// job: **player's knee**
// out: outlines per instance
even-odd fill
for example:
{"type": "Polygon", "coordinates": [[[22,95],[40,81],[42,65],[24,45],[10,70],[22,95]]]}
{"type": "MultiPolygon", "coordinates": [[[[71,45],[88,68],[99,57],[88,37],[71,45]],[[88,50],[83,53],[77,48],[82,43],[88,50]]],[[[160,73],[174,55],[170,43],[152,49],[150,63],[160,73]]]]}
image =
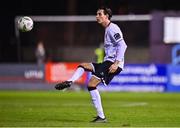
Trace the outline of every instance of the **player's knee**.
{"type": "Polygon", "coordinates": [[[81,65],[78,65],[78,69],[80,67],[84,69],[85,69],[85,66],[83,64],[79,64],[81,65]]]}
{"type": "Polygon", "coordinates": [[[88,91],[95,90],[98,84],[98,82],[94,82],[93,80],[90,80],[88,84],[88,88],[87,86],[88,90],[88,91]]]}
{"type": "Polygon", "coordinates": [[[91,70],[87,63],[82,63],[77,67],[79,68],[80,67],[84,69],[86,71],[91,71],[91,70]]]}

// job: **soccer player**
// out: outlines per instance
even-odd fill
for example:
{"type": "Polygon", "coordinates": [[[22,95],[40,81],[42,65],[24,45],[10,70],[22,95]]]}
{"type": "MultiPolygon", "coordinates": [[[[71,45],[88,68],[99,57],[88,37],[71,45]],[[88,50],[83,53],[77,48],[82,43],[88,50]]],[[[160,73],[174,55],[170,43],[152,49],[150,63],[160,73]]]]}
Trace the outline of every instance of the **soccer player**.
{"type": "Polygon", "coordinates": [[[73,82],[80,78],[85,71],[89,71],[92,72],[92,76],[89,81],[87,88],[91,95],[93,104],[96,109],[97,113],[97,117],[93,120],[90,122],[105,122],[107,121],[103,111],[100,94],[97,88],[96,88],[101,82],[105,85],[108,85],[115,75],[118,75],[122,70],[124,66],[124,57],[127,46],[123,38],[123,35],[120,29],[116,24],[111,22],[112,12],[110,8],[104,7],[102,7],[97,10],[96,18],[97,22],[105,28],[104,41],[104,46],[105,54],[104,61],[101,63],[81,63],[76,70],[70,79],[64,82],[56,84],[55,87],[57,90],[61,90],[65,88],[67,88],[71,86],[73,82]]]}

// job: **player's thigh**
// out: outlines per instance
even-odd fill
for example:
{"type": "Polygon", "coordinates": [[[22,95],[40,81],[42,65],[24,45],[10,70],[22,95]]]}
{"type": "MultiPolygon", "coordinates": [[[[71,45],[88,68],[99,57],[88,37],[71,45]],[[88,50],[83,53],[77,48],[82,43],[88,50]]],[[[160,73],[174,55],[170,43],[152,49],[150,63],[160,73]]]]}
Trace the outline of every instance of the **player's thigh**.
{"type": "Polygon", "coordinates": [[[78,66],[80,66],[84,67],[87,71],[93,71],[93,67],[91,63],[82,63],[78,66]]]}
{"type": "Polygon", "coordinates": [[[88,86],[89,87],[97,87],[97,86],[101,81],[101,80],[94,76],[92,76],[89,81],[88,86]]]}

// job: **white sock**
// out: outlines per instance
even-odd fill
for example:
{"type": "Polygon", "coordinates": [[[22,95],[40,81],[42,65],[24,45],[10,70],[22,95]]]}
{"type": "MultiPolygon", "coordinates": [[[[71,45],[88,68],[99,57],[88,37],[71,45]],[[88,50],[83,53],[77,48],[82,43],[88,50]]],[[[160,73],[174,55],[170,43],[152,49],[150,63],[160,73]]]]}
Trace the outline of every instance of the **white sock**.
{"type": "Polygon", "coordinates": [[[83,69],[85,68],[79,67],[78,67],[73,75],[68,81],[72,81],[73,82],[80,78],[83,74],[85,70],[83,69]]]}
{"type": "Polygon", "coordinates": [[[102,118],[105,118],[102,106],[101,99],[99,92],[96,88],[95,90],[91,90],[90,92],[92,99],[92,101],[96,109],[97,113],[98,116],[102,118]]]}

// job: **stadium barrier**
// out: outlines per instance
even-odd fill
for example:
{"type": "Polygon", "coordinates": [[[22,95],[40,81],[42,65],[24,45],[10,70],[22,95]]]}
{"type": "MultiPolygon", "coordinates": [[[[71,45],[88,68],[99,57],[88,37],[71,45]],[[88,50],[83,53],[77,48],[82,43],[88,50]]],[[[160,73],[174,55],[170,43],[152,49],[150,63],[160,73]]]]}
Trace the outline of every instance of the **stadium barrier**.
{"type": "MultiPolygon", "coordinates": [[[[46,82],[51,83],[60,82],[68,80],[73,74],[80,63],[76,62],[72,63],[60,62],[62,63],[47,63],[45,67],[46,71],[45,70],[46,74],[46,82]]],[[[84,85],[86,82],[87,78],[87,74],[85,73],[84,72],[83,76],[76,81],[77,84],[84,85]]]]}
{"type": "Polygon", "coordinates": [[[39,65],[33,64],[1,64],[0,67],[0,82],[44,82],[45,80],[45,65],[37,66],[39,65]]]}
{"type": "Polygon", "coordinates": [[[166,65],[145,64],[144,64],[128,64],[130,65],[126,65],[124,69],[119,75],[115,76],[113,80],[111,81],[110,85],[106,86],[105,86],[101,84],[99,87],[100,90],[105,91],[134,91],[139,92],[137,91],[146,92],[164,92],[166,89],[167,78],[166,73],[166,65]]]}
{"type": "MultiPolygon", "coordinates": [[[[114,77],[109,86],[105,86],[101,84],[98,86],[99,90],[104,91],[123,91],[146,92],[180,92],[180,66],[178,65],[153,64],[128,64],[120,74],[114,77]]],[[[53,86],[48,86],[58,82],[64,81],[70,78],[76,69],[79,64],[78,62],[70,63],[62,62],[60,63],[48,63],[44,65],[40,66],[33,64],[0,64],[0,89],[6,88],[7,89],[33,89],[31,88],[38,89],[53,89],[53,86]],[[7,83],[13,83],[13,86],[9,84],[7,83]]],[[[88,81],[91,76],[91,73],[85,73],[75,84],[82,85],[87,85],[88,81]]]]}
{"type": "Polygon", "coordinates": [[[167,78],[168,76],[167,89],[165,89],[169,92],[180,92],[180,66],[178,65],[167,65],[167,78]]]}

